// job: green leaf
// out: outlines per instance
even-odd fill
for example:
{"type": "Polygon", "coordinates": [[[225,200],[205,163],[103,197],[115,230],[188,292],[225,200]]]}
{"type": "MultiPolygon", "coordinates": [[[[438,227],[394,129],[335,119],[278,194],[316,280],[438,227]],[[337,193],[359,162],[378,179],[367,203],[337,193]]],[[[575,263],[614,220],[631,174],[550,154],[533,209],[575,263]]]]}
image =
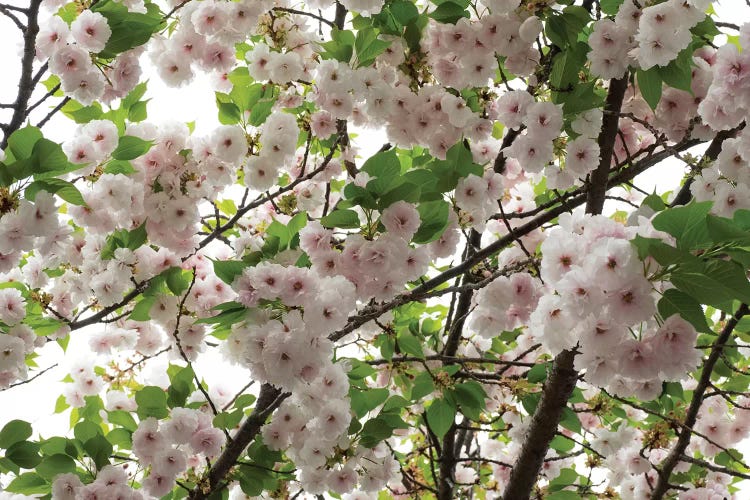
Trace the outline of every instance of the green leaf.
{"type": "Polygon", "coordinates": [[[705,263],[703,268],[699,270],[687,269],[679,269],[672,273],[671,280],[675,287],[689,295],[702,304],[710,305],[726,311],[731,311],[731,304],[735,299],[745,303],[750,303],[750,283],[745,276],[745,272],[743,268],[731,262],[716,260],[705,263]]]}
{"type": "Polygon", "coordinates": [[[545,500],[579,500],[582,498],[580,494],[575,491],[571,490],[559,490],[551,493],[545,496],[545,500]]]}
{"type": "Polygon", "coordinates": [[[368,364],[362,361],[355,358],[347,358],[347,362],[351,367],[348,373],[348,377],[353,380],[361,380],[376,374],[378,371],[368,364]]]}
{"type": "Polygon", "coordinates": [[[528,371],[527,376],[527,380],[531,383],[539,383],[544,381],[547,377],[547,371],[549,368],[549,363],[542,363],[534,366],[528,371]]]}
{"type": "Polygon", "coordinates": [[[88,106],[83,106],[80,102],[70,99],[61,109],[62,113],[76,123],[81,124],[90,122],[90,121],[99,119],[103,116],[103,111],[100,104],[96,102],[88,106]]]}
{"type": "Polygon", "coordinates": [[[141,82],[134,87],[121,101],[121,106],[127,109],[131,108],[133,105],[137,104],[144,95],[147,89],[147,82],[141,82]]]}
{"type": "Polygon", "coordinates": [[[82,442],[86,441],[94,437],[94,436],[102,434],[102,430],[100,426],[90,421],[83,420],[74,425],[73,429],[74,433],[74,437],[78,440],[82,442]]]}
{"type": "Polygon", "coordinates": [[[355,40],[355,51],[358,63],[357,67],[369,66],[373,63],[377,56],[384,52],[390,46],[391,42],[377,39],[378,33],[373,27],[369,27],[358,31],[355,40]]]}
{"type": "Polygon", "coordinates": [[[726,243],[739,244],[745,246],[750,246],[750,234],[747,229],[739,226],[735,221],[720,217],[708,214],[706,220],[706,224],[709,236],[712,242],[716,244],[728,244],[726,243]]]}
{"type": "Polygon", "coordinates": [[[665,319],[674,314],[678,314],[684,319],[693,325],[696,330],[705,333],[710,333],[711,330],[706,320],[704,312],[699,302],[687,294],[676,289],[668,289],[664,293],[658,303],[658,310],[660,315],[665,319]]]}
{"type": "Polygon", "coordinates": [[[8,146],[15,160],[25,159],[30,157],[36,143],[43,138],[42,132],[39,128],[31,126],[26,126],[13,133],[8,139],[8,146]]]}
{"type": "Polygon", "coordinates": [[[331,212],[331,213],[320,219],[321,225],[328,228],[355,229],[360,227],[359,216],[354,210],[346,209],[338,209],[331,212]]]}
{"type": "Polygon", "coordinates": [[[571,85],[579,82],[578,73],[581,67],[585,64],[587,51],[589,50],[587,43],[581,42],[577,42],[568,49],[560,52],[553,58],[552,69],[550,75],[550,83],[555,87],[562,90],[571,85]]]}
{"type": "Polygon", "coordinates": [[[152,146],[153,142],[144,140],[138,137],[125,135],[125,136],[120,137],[117,147],[112,154],[112,157],[117,160],[131,160],[139,157],[146,153],[152,146]]]}
{"type": "Polygon", "coordinates": [[[27,316],[25,324],[33,329],[36,334],[40,336],[47,336],[59,330],[65,323],[61,320],[55,319],[50,317],[34,316],[33,317],[27,316]]]}
{"type": "Polygon", "coordinates": [[[548,17],[545,31],[548,37],[557,46],[562,49],[576,44],[578,36],[591,19],[589,12],[585,8],[578,6],[567,6],[560,14],[554,13],[548,17]]]}
{"type": "Polygon", "coordinates": [[[576,473],[574,469],[566,468],[561,470],[557,477],[550,481],[549,490],[550,492],[554,492],[562,490],[568,486],[576,483],[579,477],[578,473],[576,473]]]}
{"type": "Polygon", "coordinates": [[[318,44],[326,51],[321,54],[324,59],[335,59],[341,62],[348,63],[350,62],[354,49],[354,45],[355,39],[354,35],[351,31],[347,30],[331,29],[331,41],[318,44]]]}
{"type": "Polygon", "coordinates": [[[366,189],[353,183],[349,183],[344,188],[344,195],[347,201],[365,208],[373,209],[377,209],[378,205],[373,194],[366,189]]]}
{"type": "Polygon", "coordinates": [[[126,175],[137,172],[135,169],[129,161],[115,160],[110,160],[106,165],[104,169],[104,173],[115,174],[122,174],[126,175]]]}
{"type": "Polygon", "coordinates": [[[587,83],[577,83],[573,88],[573,92],[553,92],[553,101],[557,104],[562,103],[564,116],[567,117],[592,109],[601,107],[604,103],[604,97],[601,92],[601,90],[596,88],[596,83],[592,81],[587,83]]]}
{"type": "Polygon", "coordinates": [[[39,444],[27,441],[18,441],[6,449],[5,457],[22,468],[27,469],[31,469],[37,466],[41,461],[41,457],[39,454],[39,444]]]}
{"type": "Polygon", "coordinates": [[[660,212],[666,208],[665,204],[661,197],[655,194],[651,194],[646,196],[642,202],[640,206],[646,206],[650,208],[656,212],[660,212]]]}
{"type": "Polygon", "coordinates": [[[290,219],[288,223],[285,225],[276,220],[271,223],[266,230],[267,236],[271,236],[278,239],[278,252],[287,248],[296,248],[298,245],[298,238],[294,238],[307,223],[307,216],[306,212],[300,212],[290,219]]]}
{"type": "Polygon", "coordinates": [[[485,407],[485,400],[487,395],[481,384],[475,381],[468,381],[454,385],[453,389],[457,402],[463,408],[478,410],[483,410],[485,407]]]}
{"type": "Polygon", "coordinates": [[[138,406],[137,413],[140,419],[144,419],[150,417],[154,417],[158,419],[166,418],[169,414],[167,407],[167,394],[161,388],[154,386],[147,386],[136,392],[135,399],[138,406]]]}
{"type": "Polygon", "coordinates": [[[616,15],[618,11],[624,0],[600,0],[599,2],[602,12],[606,14],[611,16],[616,15]]]}
{"type": "Polygon", "coordinates": [[[413,2],[398,0],[391,2],[388,6],[388,8],[393,17],[401,26],[405,26],[418,18],[419,12],[413,2]]]}
{"type": "Polygon", "coordinates": [[[222,412],[215,416],[212,423],[214,427],[221,429],[233,429],[237,427],[240,423],[244,417],[244,413],[240,410],[236,410],[231,412],[222,412]]]}
{"type": "Polygon", "coordinates": [[[118,410],[108,412],[108,418],[109,423],[120,426],[132,432],[136,430],[138,426],[135,420],[130,412],[118,410]]]}
{"type": "Polygon", "coordinates": [[[394,203],[398,201],[406,201],[412,203],[416,203],[420,200],[421,190],[420,186],[410,182],[405,182],[402,177],[400,183],[395,187],[391,189],[378,198],[378,209],[381,211],[394,203]]]}
{"type": "Polygon", "coordinates": [[[407,407],[411,405],[410,401],[406,400],[403,396],[395,395],[389,398],[383,405],[382,412],[389,412],[395,410],[399,410],[403,408],[407,407]]]}
{"type": "Polygon", "coordinates": [[[113,451],[113,445],[102,435],[96,435],[83,443],[83,447],[86,452],[94,461],[98,470],[101,470],[104,466],[109,464],[109,458],[113,451]]]}
{"type": "Polygon", "coordinates": [[[570,408],[566,406],[563,410],[563,414],[560,423],[560,425],[567,429],[580,434],[582,428],[581,423],[578,417],[574,411],[570,408]]]}
{"type": "Polygon", "coordinates": [[[129,108],[128,113],[128,121],[135,123],[140,122],[146,120],[148,115],[147,108],[148,100],[144,101],[140,101],[134,104],[129,108]]]}
{"type": "MultiPolygon", "coordinates": [[[[713,37],[723,34],[717,27],[713,19],[710,15],[706,15],[704,19],[696,24],[690,31],[695,35],[702,38],[708,38],[709,40],[713,40],[713,37]]],[[[710,6],[708,13],[711,14],[713,13],[710,6]]]]}
{"type": "Polygon", "coordinates": [[[34,201],[38,192],[42,190],[46,191],[51,194],[55,194],[69,203],[79,206],[85,206],[86,204],[82,195],[75,185],[62,179],[51,178],[44,180],[38,180],[31,183],[25,190],[25,197],[29,200],[34,201]]]}
{"type": "Polygon", "coordinates": [[[653,110],[655,110],[660,100],[662,93],[662,78],[657,67],[653,67],[645,71],[640,69],[636,71],[638,87],[644,99],[653,110]]]}
{"type": "Polygon", "coordinates": [[[390,393],[390,391],[386,388],[370,388],[363,390],[355,389],[353,388],[350,392],[351,408],[357,418],[361,418],[367,414],[367,413],[386,401],[390,393]]]}
{"type": "Polygon", "coordinates": [[[64,395],[60,395],[57,399],[55,404],[54,411],[55,414],[61,413],[70,407],[67,403],[64,395]]]}
{"type": "Polygon", "coordinates": [[[159,31],[163,21],[159,10],[149,10],[145,13],[130,12],[122,3],[109,0],[102,0],[92,5],[90,10],[100,13],[105,17],[112,32],[104,48],[98,55],[107,59],[112,58],[121,53],[144,44],[148,41],[155,32],[159,31]]]}
{"type": "Polygon", "coordinates": [[[704,202],[692,202],[687,205],[667,209],[658,214],[653,218],[652,222],[655,229],[669,233],[677,239],[677,248],[691,249],[702,248],[711,243],[706,218],[712,204],[711,200],[704,202]]]}
{"type": "Polygon", "coordinates": [[[49,481],[53,480],[56,475],[75,471],[76,465],[73,459],[67,455],[58,453],[50,456],[44,457],[35,469],[38,474],[49,481]]]}
{"type": "Polygon", "coordinates": [[[32,427],[28,422],[21,420],[10,420],[0,431],[0,448],[6,449],[18,442],[24,441],[32,435],[32,427]]]}
{"type": "Polygon", "coordinates": [[[34,174],[53,173],[65,173],[68,169],[69,163],[65,154],[62,150],[61,145],[45,138],[42,138],[35,143],[33,148],[31,160],[32,160],[32,171],[34,174]]]}
{"type": "Polygon", "coordinates": [[[428,165],[436,180],[435,189],[439,192],[443,193],[454,189],[457,185],[458,181],[461,177],[466,177],[471,174],[482,176],[484,172],[483,167],[473,162],[473,158],[467,144],[462,141],[450,148],[446,154],[446,160],[435,159],[428,165]]]}
{"type": "Polygon", "coordinates": [[[428,16],[438,22],[446,24],[454,24],[461,18],[469,18],[470,16],[469,12],[462,6],[451,1],[442,2],[433,12],[431,12],[428,16]]]}
{"type": "Polygon", "coordinates": [[[243,270],[248,267],[248,264],[243,261],[233,260],[212,260],[213,264],[213,270],[217,277],[226,283],[231,285],[238,275],[242,274],[243,270]]]}
{"type": "Polygon", "coordinates": [[[228,125],[239,123],[242,117],[242,112],[239,106],[233,102],[231,97],[229,95],[218,92],[216,92],[216,103],[218,110],[218,119],[221,124],[228,125]]]}
{"type": "Polygon", "coordinates": [[[424,358],[424,353],[422,349],[421,342],[418,338],[410,333],[407,328],[398,332],[397,343],[401,351],[405,353],[416,357],[422,359],[424,358]]]}
{"type": "Polygon", "coordinates": [[[420,215],[421,224],[412,240],[415,244],[425,244],[433,241],[439,238],[443,233],[448,225],[450,206],[447,202],[441,199],[441,200],[420,203],[418,207],[418,211],[420,215]]]}
{"type": "Polygon", "coordinates": [[[666,66],[656,66],[657,71],[663,82],[672,87],[692,93],[691,83],[692,81],[692,49],[688,47],[679,53],[677,58],[673,60],[666,66]]]}
{"type": "Polygon", "coordinates": [[[523,407],[529,415],[533,415],[539,403],[540,397],[541,397],[539,393],[530,393],[522,397],[521,402],[523,407]]]}
{"type": "Polygon", "coordinates": [[[132,449],[132,432],[126,429],[122,428],[115,428],[107,434],[107,440],[114,446],[116,446],[122,449],[132,449]]]}
{"type": "Polygon", "coordinates": [[[243,321],[246,317],[249,310],[240,304],[238,306],[224,310],[218,315],[209,317],[202,318],[196,321],[197,324],[215,324],[213,335],[217,337],[217,330],[230,327],[234,324],[243,321]]]}
{"type": "Polygon", "coordinates": [[[227,76],[230,82],[232,83],[234,87],[240,87],[247,86],[253,83],[253,79],[249,76],[249,72],[247,67],[237,67],[230,72],[227,76]]]}
{"type": "Polygon", "coordinates": [[[577,444],[563,435],[556,435],[552,440],[549,447],[560,453],[566,453],[571,451],[577,444]]]}
{"type": "Polygon", "coordinates": [[[373,177],[382,177],[391,178],[399,176],[401,172],[401,165],[397,156],[394,150],[390,150],[377,153],[364,162],[361,170],[373,177]]]}
{"type": "Polygon", "coordinates": [[[248,121],[252,125],[257,127],[263,124],[271,113],[276,102],[277,98],[275,97],[268,98],[265,98],[260,100],[252,107],[248,121]]]}
{"type": "Polygon", "coordinates": [[[403,421],[396,414],[381,414],[368,421],[363,425],[359,444],[366,448],[371,448],[375,446],[381,441],[390,437],[393,433],[393,428],[402,428],[403,421]]]}
{"type": "Polygon", "coordinates": [[[639,258],[644,259],[648,256],[653,257],[661,266],[668,266],[674,264],[700,265],[697,258],[685,250],[676,248],[663,242],[662,240],[654,238],[644,238],[638,235],[630,242],[637,248],[639,258]]]}
{"type": "Polygon", "coordinates": [[[50,490],[50,485],[38,474],[34,472],[28,472],[18,476],[11,481],[5,489],[5,491],[26,495],[47,494],[50,490]]]}
{"type": "Polygon", "coordinates": [[[425,396],[430,394],[436,389],[432,377],[428,372],[424,371],[419,373],[414,379],[411,390],[410,399],[414,401],[418,400],[425,396]]]}
{"type": "Polygon", "coordinates": [[[190,286],[190,278],[186,277],[185,274],[191,274],[190,271],[185,272],[178,266],[174,266],[163,272],[166,277],[166,283],[170,291],[176,296],[181,296],[184,291],[190,286]]]}
{"type": "Polygon", "coordinates": [[[167,392],[167,403],[172,408],[185,406],[187,399],[192,392],[194,387],[193,383],[195,375],[194,372],[190,366],[185,366],[187,367],[181,368],[170,377],[171,384],[167,392]]]}
{"type": "Polygon", "coordinates": [[[444,399],[435,399],[427,409],[426,414],[428,424],[430,428],[440,440],[443,437],[454,423],[456,412],[455,406],[444,399]]]}
{"type": "Polygon", "coordinates": [[[135,321],[148,321],[151,319],[150,312],[156,300],[156,296],[151,296],[145,297],[138,301],[128,318],[135,321]]]}
{"type": "Polygon", "coordinates": [[[115,250],[119,248],[126,248],[131,250],[135,250],[142,246],[147,241],[146,222],[143,222],[140,226],[130,231],[126,230],[117,230],[108,237],[100,257],[105,260],[111,259],[114,255],[115,250]]]}

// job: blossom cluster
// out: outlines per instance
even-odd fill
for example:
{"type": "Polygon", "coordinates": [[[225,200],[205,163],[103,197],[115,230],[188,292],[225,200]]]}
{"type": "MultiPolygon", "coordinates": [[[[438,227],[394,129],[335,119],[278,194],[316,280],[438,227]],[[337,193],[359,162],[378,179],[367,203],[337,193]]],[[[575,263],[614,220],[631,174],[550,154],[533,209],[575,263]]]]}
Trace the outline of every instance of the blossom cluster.
{"type": "Polygon", "coordinates": [[[568,219],[566,224],[549,232],[542,246],[541,276],[549,292],[539,299],[539,307],[531,314],[530,328],[552,353],[577,347],[581,353],[576,359],[576,369],[585,369],[585,379],[595,385],[608,387],[614,393],[624,395],[635,393],[643,399],[650,399],[660,392],[662,381],[680,380],[700,363],[700,352],[694,348],[697,335],[695,329],[678,315],[670,316],[660,325],[651,324],[656,309],[652,285],[644,276],[644,267],[629,240],[636,230],[643,234],[659,235],[646,221],[641,228],[627,228],[603,216],[585,216],[568,219]]]}
{"type": "Polygon", "coordinates": [[[531,74],[539,61],[539,51],[532,45],[543,28],[541,20],[535,16],[522,17],[516,10],[510,8],[506,10],[493,9],[493,14],[483,16],[476,23],[466,18],[461,18],[454,24],[431,21],[422,40],[422,49],[426,53],[434,75],[443,86],[461,89],[468,87],[485,87],[489,80],[493,79],[498,68],[496,54],[505,58],[504,66],[510,72],[518,75],[527,76],[531,74]]]}
{"type": "Polygon", "coordinates": [[[76,473],[66,473],[57,475],[54,479],[52,486],[52,497],[56,500],[79,500],[87,498],[97,498],[101,497],[116,498],[126,500],[141,500],[145,498],[142,492],[131,487],[128,473],[123,466],[107,465],[97,472],[95,481],[85,485],[76,473]]]}
{"type": "Polygon", "coordinates": [[[89,105],[98,100],[110,101],[114,99],[123,97],[134,88],[140,79],[142,72],[139,61],[143,48],[133,49],[120,54],[112,61],[105,65],[98,64],[90,55],[103,51],[113,32],[103,14],[85,9],[69,26],[63,19],[56,15],[51,16],[46,23],[41,27],[36,39],[37,58],[48,60],[50,71],[60,78],[61,88],[64,93],[85,105],[89,105]]]}
{"type": "MultiPolygon", "coordinates": [[[[40,191],[35,197],[33,202],[15,197],[6,191],[0,192],[0,196],[9,197],[3,200],[6,205],[15,205],[15,208],[4,213],[0,214],[0,272],[9,272],[18,265],[24,252],[35,249],[38,256],[48,258],[58,263],[63,261],[67,257],[58,246],[61,232],[67,231],[60,225],[56,202],[54,196],[45,191],[40,191]]],[[[8,324],[16,324],[7,310],[3,314],[8,316],[8,324]]],[[[35,273],[37,282],[46,278],[35,273]]],[[[21,314],[17,309],[15,314],[21,314]]]]}
{"type": "MultiPolygon", "coordinates": [[[[346,465],[332,468],[327,466],[329,458],[351,447],[347,433],[351,419],[347,370],[345,362],[332,363],[333,345],[326,335],[346,325],[349,312],[354,310],[357,293],[353,284],[341,276],[321,276],[313,269],[286,267],[272,263],[262,263],[245,270],[233,285],[244,305],[257,305],[262,301],[279,301],[287,308],[293,308],[279,320],[269,318],[268,310],[260,310],[254,320],[234,325],[227,341],[225,352],[230,359],[249,368],[254,379],[268,382],[292,393],[262,430],[263,442],[271,449],[284,450],[294,461],[299,471],[298,478],[307,492],[320,493],[329,489],[341,494],[351,491],[359,481],[362,488],[373,491],[382,488],[393,472],[393,460],[390,454],[381,451],[362,450],[349,457],[346,465]]],[[[326,230],[318,225],[303,234],[301,244],[315,256],[314,248],[326,235],[326,230]]]]}
{"type": "MultiPolygon", "coordinates": [[[[685,1],[681,0],[670,0],[666,2],[649,6],[642,9],[638,22],[638,31],[635,37],[637,44],[636,57],[640,67],[645,70],[655,66],[665,66],[677,57],[680,51],[688,47],[692,40],[691,28],[704,19],[709,2],[702,0],[685,1]]],[[[633,2],[628,1],[624,4],[632,19],[634,16],[633,2]]]]}
{"type": "Polygon", "coordinates": [[[696,201],[713,201],[711,212],[717,215],[730,218],[740,209],[750,209],[750,134],[744,130],[739,133],[737,137],[725,140],[716,161],[710,166],[701,170],[689,188],[696,201]]]}
{"type": "Polygon", "coordinates": [[[706,97],[701,103],[698,110],[702,121],[716,131],[725,130],[738,126],[746,117],[750,108],[750,42],[750,23],[746,23],[740,27],[739,42],[742,52],[734,44],[727,44],[719,48],[716,52],[713,67],[713,77],[706,97]]]}
{"type": "MultiPolygon", "coordinates": [[[[130,230],[144,223],[150,240],[159,245],[184,255],[192,251],[197,243],[195,225],[199,221],[198,200],[215,198],[219,191],[232,182],[234,173],[246,154],[247,142],[243,131],[237,126],[220,126],[208,137],[191,136],[186,124],[168,123],[159,127],[147,122],[128,125],[124,134],[154,142],[149,151],[131,162],[135,171],[128,175],[120,173],[102,173],[90,191],[83,192],[86,206],[71,207],[70,213],[76,223],[89,228],[92,233],[102,235],[121,228],[130,230]]],[[[64,144],[64,148],[71,162],[82,165],[77,174],[93,173],[108,159],[118,140],[117,131],[113,123],[107,120],[96,120],[84,125],[74,139],[64,144]]]]}
{"type": "Polygon", "coordinates": [[[44,337],[38,337],[28,325],[17,323],[19,317],[25,314],[24,301],[19,291],[13,288],[6,289],[0,289],[0,321],[9,326],[4,334],[0,334],[0,384],[0,388],[7,388],[17,380],[26,380],[28,372],[28,367],[26,363],[26,356],[33,353],[35,349],[44,345],[45,341],[44,337]]]}
{"type": "MultiPolygon", "coordinates": [[[[211,424],[211,416],[199,410],[179,407],[172,409],[170,419],[162,422],[152,417],[141,420],[132,436],[133,442],[132,451],[142,465],[149,467],[149,473],[141,482],[144,490],[154,497],[161,497],[170,492],[175,485],[176,479],[190,468],[200,465],[203,457],[211,459],[219,455],[226,439],[225,435],[211,424]]],[[[53,484],[53,498],[61,500],[78,500],[86,498],[95,498],[100,495],[110,498],[127,498],[133,500],[143,498],[141,493],[132,489],[128,484],[131,479],[122,467],[107,465],[98,472],[95,481],[84,486],[76,474],[67,474],[57,475],[53,484]]]]}
{"type": "Polygon", "coordinates": [[[247,0],[239,2],[232,2],[207,0],[199,2],[190,2],[183,6],[178,13],[179,22],[176,29],[169,38],[161,37],[155,39],[151,44],[150,56],[162,80],[169,86],[178,87],[188,84],[194,77],[194,67],[220,75],[226,74],[236,63],[234,45],[244,41],[248,34],[255,31],[260,17],[264,13],[271,7],[272,3],[268,0],[258,1],[247,0]]]}

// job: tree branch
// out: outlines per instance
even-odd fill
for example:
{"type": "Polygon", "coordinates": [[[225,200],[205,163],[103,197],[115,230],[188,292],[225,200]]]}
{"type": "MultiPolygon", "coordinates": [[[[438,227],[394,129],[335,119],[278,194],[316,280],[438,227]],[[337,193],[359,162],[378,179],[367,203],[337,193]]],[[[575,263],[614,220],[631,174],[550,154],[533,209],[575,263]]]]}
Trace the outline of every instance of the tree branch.
{"type": "Polygon", "coordinates": [[[21,61],[21,73],[18,84],[18,91],[14,106],[14,111],[11,119],[9,123],[3,127],[4,136],[0,145],[0,149],[4,150],[7,146],[9,136],[21,127],[26,115],[26,109],[34,88],[32,72],[33,72],[33,64],[36,53],[36,37],[39,31],[38,16],[40,5],[42,0],[31,0],[27,12],[28,22],[23,36],[24,44],[23,53],[21,61]]]}
{"type": "Polygon", "coordinates": [[[289,395],[274,387],[269,384],[263,384],[260,391],[254,410],[245,420],[231,443],[227,445],[223,452],[215,462],[203,479],[188,496],[191,500],[205,500],[213,493],[225,478],[249,444],[256,436],[267,419],[289,395]]]}
{"type": "MultiPolygon", "coordinates": [[[[692,399],[684,420],[684,426],[690,428],[694,427],[706,391],[710,384],[710,380],[713,370],[723,351],[723,346],[727,341],[741,318],[750,312],[747,304],[742,304],[737,311],[728,321],[715,341],[708,358],[703,365],[700,378],[696,387],[693,391],[692,399]]],[[[669,454],[660,465],[657,482],[651,494],[651,500],[658,500],[662,499],[670,487],[669,482],[671,474],[683,455],[690,441],[691,432],[683,428],[679,435],[677,442],[669,454]]]]}
{"type": "MultiPolygon", "coordinates": [[[[739,127],[725,131],[719,131],[711,142],[706,151],[701,162],[702,163],[708,159],[712,161],[716,159],[721,151],[724,141],[729,138],[734,137],[739,130],[744,127],[744,124],[739,127]]],[[[694,177],[690,176],[683,184],[670,205],[672,207],[687,204],[691,198],[691,192],[690,188],[693,181],[694,177]]]]}
{"type": "MultiPolygon", "coordinates": [[[[503,494],[503,500],[517,500],[529,498],[551,441],[554,437],[564,409],[577,383],[578,374],[574,367],[575,350],[565,350],[556,356],[543,389],[541,398],[532,418],[521,449],[503,494]]],[[[586,197],[586,213],[597,214],[602,211],[609,179],[609,172],[619,121],[619,113],[628,83],[627,76],[611,82],[604,110],[615,112],[604,115],[602,127],[598,140],[600,148],[600,164],[590,177],[588,191],[586,197]]]]}
{"type": "Polygon", "coordinates": [[[273,7],[272,11],[273,10],[279,12],[284,12],[298,15],[307,16],[317,20],[327,25],[332,28],[337,28],[336,24],[325,18],[316,14],[308,12],[290,8],[282,7],[273,7]]]}

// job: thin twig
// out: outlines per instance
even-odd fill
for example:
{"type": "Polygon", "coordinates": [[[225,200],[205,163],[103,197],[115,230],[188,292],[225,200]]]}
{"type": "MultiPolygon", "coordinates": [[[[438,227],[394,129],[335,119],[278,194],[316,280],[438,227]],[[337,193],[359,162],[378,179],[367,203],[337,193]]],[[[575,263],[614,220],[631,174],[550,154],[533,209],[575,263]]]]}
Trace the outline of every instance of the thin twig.
{"type": "Polygon", "coordinates": [[[3,392],[14,387],[30,383],[44,374],[49,371],[58,366],[58,363],[55,363],[50,366],[38,372],[32,377],[26,380],[18,382],[12,384],[6,388],[0,390],[0,392],[3,392]]]}

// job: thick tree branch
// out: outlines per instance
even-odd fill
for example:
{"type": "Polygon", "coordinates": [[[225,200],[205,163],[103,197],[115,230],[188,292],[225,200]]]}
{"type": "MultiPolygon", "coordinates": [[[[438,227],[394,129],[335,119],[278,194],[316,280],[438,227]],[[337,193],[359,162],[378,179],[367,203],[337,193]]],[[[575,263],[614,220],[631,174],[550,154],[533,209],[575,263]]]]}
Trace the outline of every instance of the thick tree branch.
{"type": "MultiPolygon", "coordinates": [[[[744,127],[744,123],[742,126],[726,131],[722,131],[718,132],[706,150],[703,157],[702,163],[708,160],[712,161],[716,159],[721,151],[724,141],[729,138],[734,137],[739,130],[744,127]]],[[[673,200],[670,206],[674,207],[681,205],[685,205],[691,200],[691,192],[690,188],[693,181],[694,177],[690,176],[684,183],[673,200]]]]}
{"type": "MultiPolygon", "coordinates": [[[[529,498],[551,441],[554,437],[564,409],[576,385],[578,374],[574,367],[575,350],[565,350],[556,356],[543,389],[541,398],[529,425],[520,453],[515,463],[503,495],[503,500],[517,500],[529,498]]],[[[619,121],[618,115],[628,83],[627,77],[611,81],[604,110],[612,112],[605,115],[598,140],[601,154],[600,164],[590,177],[586,199],[586,212],[592,214],[601,213],[609,180],[609,172],[619,121]]]]}
{"type": "Polygon", "coordinates": [[[611,81],[609,90],[605,105],[605,113],[601,130],[598,139],[600,150],[600,165],[590,174],[586,212],[592,214],[600,214],[604,204],[608,181],[609,170],[619,123],[619,114],[628,84],[627,74],[626,77],[611,81]]]}
{"type": "Polygon", "coordinates": [[[3,126],[4,137],[0,145],[0,149],[6,149],[9,136],[21,127],[26,116],[26,110],[34,88],[33,77],[33,64],[36,53],[36,37],[39,31],[38,16],[40,5],[42,0],[31,0],[27,12],[27,23],[23,38],[24,43],[23,53],[21,61],[21,73],[18,84],[18,91],[14,106],[14,111],[9,123],[3,126]]]}
{"type": "MultiPolygon", "coordinates": [[[[702,405],[705,393],[710,384],[710,379],[715,366],[723,352],[723,348],[741,318],[750,312],[747,304],[742,304],[737,311],[728,321],[715,341],[708,358],[703,365],[700,378],[696,387],[693,391],[692,399],[684,420],[684,426],[691,428],[695,425],[701,405],[702,405]]],[[[692,433],[684,428],[679,435],[677,442],[669,454],[660,465],[657,482],[652,491],[651,500],[661,500],[670,488],[669,480],[672,472],[681,459],[690,441],[692,433]]]]}
{"type": "Polygon", "coordinates": [[[256,436],[267,419],[289,395],[274,387],[269,384],[262,385],[254,410],[245,420],[232,441],[224,450],[209,470],[203,481],[197,485],[188,497],[192,500],[203,500],[207,498],[218,489],[230,471],[249,444],[256,436]]]}
{"type": "Polygon", "coordinates": [[[2,5],[0,3],[0,13],[4,15],[9,18],[22,33],[26,31],[26,26],[20,20],[16,15],[11,12],[10,6],[2,5]]]}
{"type": "MultiPolygon", "coordinates": [[[[439,457],[439,479],[437,496],[438,500],[449,500],[453,498],[455,482],[456,452],[456,433],[457,429],[454,423],[444,436],[439,457]]],[[[469,313],[474,290],[470,287],[459,293],[456,307],[454,311],[453,318],[443,350],[443,355],[453,357],[457,352],[462,335],[465,321],[469,313]]],[[[465,258],[470,257],[481,244],[481,233],[471,229],[466,246],[465,258]]],[[[462,278],[462,285],[470,284],[473,280],[470,271],[468,269],[462,278]]]]}

